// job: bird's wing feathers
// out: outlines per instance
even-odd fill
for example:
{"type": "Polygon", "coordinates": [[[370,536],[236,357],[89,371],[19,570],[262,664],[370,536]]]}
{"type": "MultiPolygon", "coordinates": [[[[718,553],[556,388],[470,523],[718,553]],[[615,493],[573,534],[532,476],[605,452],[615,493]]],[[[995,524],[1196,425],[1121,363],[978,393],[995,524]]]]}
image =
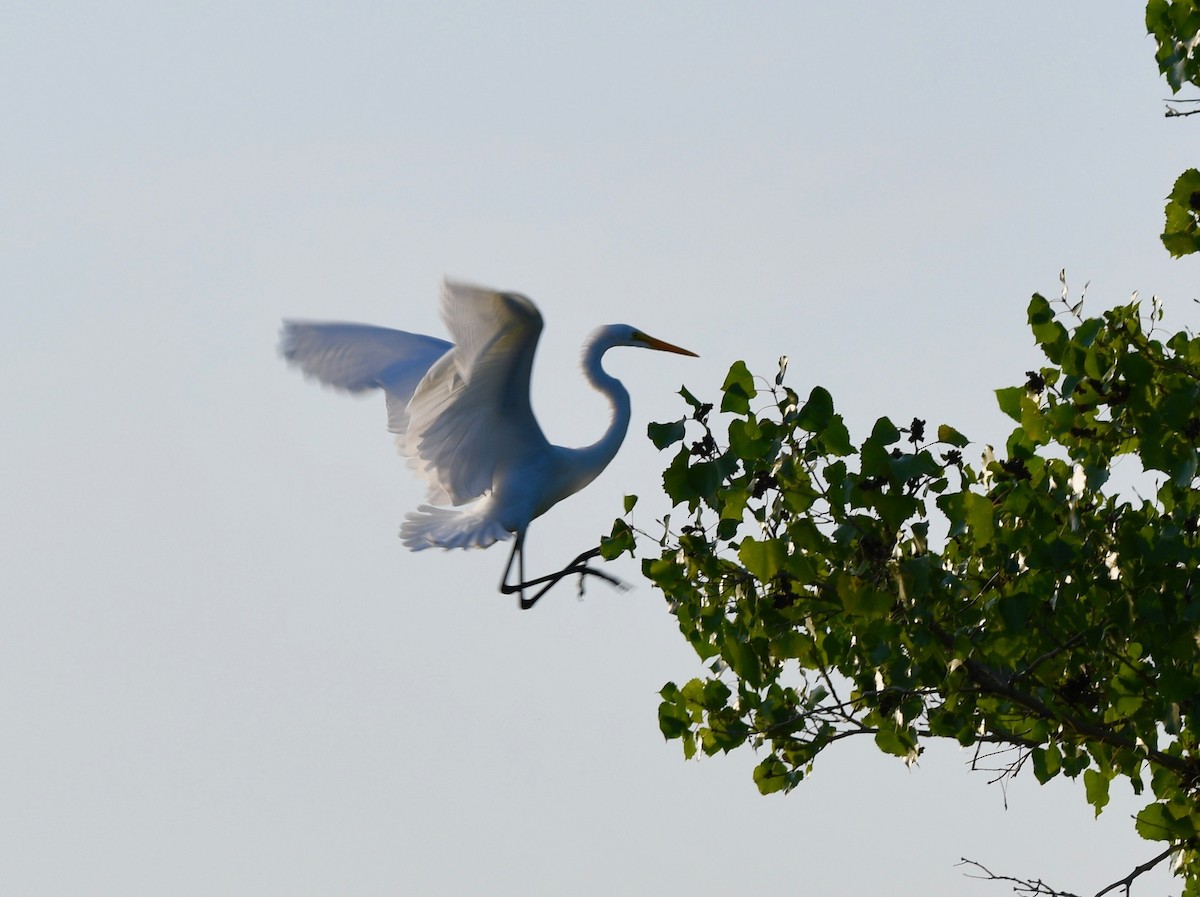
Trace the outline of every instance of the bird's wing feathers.
{"type": "Polygon", "coordinates": [[[527,446],[514,444],[515,433],[525,434],[520,438],[545,442],[529,405],[529,384],[533,357],[542,327],[542,317],[532,302],[523,296],[462,285],[447,281],[443,290],[442,314],[454,341],[454,350],[438,359],[420,382],[407,409],[411,420],[405,440],[405,450],[421,473],[456,504],[468,503],[491,488],[495,467],[509,453],[516,453],[527,446]]]}
{"type": "Polygon", "coordinates": [[[356,393],[380,386],[386,393],[390,430],[398,435],[398,445],[414,467],[429,481],[431,499],[462,504],[476,499],[491,488],[496,467],[503,458],[543,439],[529,405],[529,383],[533,357],[542,327],[542,316],[528,298],[446,281],[442,292],[442,315],[454,342],[386,328],[350,323],[285,321],[280,350],[287,361],[327,385],[356,393]]]}
{"type": "Polygon", "coordinates": [[[511,336],[518,336],[532,358],[543,324],[541,314],[531,300],[519,294],[500,292],[447,280],[443,284],[441,310],[443,320],[452,338],[459,367],[465,376],[497,342],[511,336]]]}
{"type": "Polygon", "coordinates": [[[330,386],[353,392],[382,387],[386,394],[389,418],[389,431],[404,434],[408,423],[407,406],[417,386],[435,362],[453,348],[449,342],[437,338],[369,325],[334,322],[285,321],[279,350],[285,359],[304,373],[330,386]]]}

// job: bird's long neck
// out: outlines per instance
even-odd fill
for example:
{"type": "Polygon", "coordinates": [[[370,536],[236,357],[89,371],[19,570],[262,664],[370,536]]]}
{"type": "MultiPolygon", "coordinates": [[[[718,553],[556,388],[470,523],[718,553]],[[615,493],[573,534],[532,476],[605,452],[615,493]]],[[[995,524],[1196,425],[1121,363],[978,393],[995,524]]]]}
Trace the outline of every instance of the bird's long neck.
{"type": "Polygon", "coordinates": [[[611,335],[601,330],[585,345],[583,355],[583,371],[588,382],[608,399],[612,410],[612,417],[608,427],[600,439],[590,445],[569,450],[577,461],[581,482],[574,485],[577,490],[590,483],[614,458],[627,432],[631,417],[630,396],[620,381],[605,372],[601,364],[602,355],[612,346],[611,335]]]}

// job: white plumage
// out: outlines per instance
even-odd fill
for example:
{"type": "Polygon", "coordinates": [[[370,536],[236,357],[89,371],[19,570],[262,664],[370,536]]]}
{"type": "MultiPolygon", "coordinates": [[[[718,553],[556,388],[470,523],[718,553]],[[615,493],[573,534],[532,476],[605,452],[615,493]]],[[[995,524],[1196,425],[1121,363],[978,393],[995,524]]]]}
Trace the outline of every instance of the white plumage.
{"type": "MultiPolygon", "coordinates": [[[[527,297],[445,281],[442,290],[442,317],[454,342],[363,324],[285,321],[280,348],[285,360],[326,384],[352,393],[380,387],[386,396],[389,430],[395,434],[401,452],[430,485],[430,503],[407,515],[400,533],[409,549],[485,547],[516,534],[518,538],[504,576],[520,553],[527,525],[559,501],[587,485],[610,463],[625,435],[631,414],[628,392],[600,366],[603,353],[615,346],[637,346],[688,355],[695,354],[647,336],[626,324],[598,328],[584,347],[583,373],[589,382],[609,399],[614,413],[605,434],[594,444],[579,449],[550,445],[533,416],[529,398],[530,375],[543,318],[527,297]]],[[[503,591],[522,591],[525,582],[510,587],[502,582],[503,591]]],[[[564,572],[596,572],[582,565],[564,572]]]]}

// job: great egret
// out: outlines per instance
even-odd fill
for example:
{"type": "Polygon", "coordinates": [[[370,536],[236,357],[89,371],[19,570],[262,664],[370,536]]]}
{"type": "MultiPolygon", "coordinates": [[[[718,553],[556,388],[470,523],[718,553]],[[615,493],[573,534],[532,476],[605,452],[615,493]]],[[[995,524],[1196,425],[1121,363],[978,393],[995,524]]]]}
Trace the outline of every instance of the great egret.
{"type": "Polygon", "coordinates": [[[499,589],[506,594],[518,593],[522,609],[529,609],[554,583],[571,574],[594,575],[615,583],[615,578],[586,565],[600,550],[584,552],[561,571],[527,581],[524,576],[523,542],[530,522],[590,483],[613,459],[631,422],[628,390],[600,366],[603,353],[616,346],[634,346],[693,356],[692,352],[651,337],[624,323],[600,327],[584,345],[582,368],[587,381],[610,400],[613,415],[604,436],[590,446],[575,449],[550,444],[532,413],[529,395],[531,368],[543,321],[534,303],[524,296],[445,281],[442,290],[441,316],[455,342],[363,324],[284,321],[280,352],[289,363],[326,384],[353,393],[382,387],[387,404],[388,426],[409,463],[429,482],[429,502],[407,515],[400,532],[408,549],[485,547],[516,535],[499,589]],[[507,582],[515,559],[518,565],[518,583],[507,582]],[[539,585],[543,587],[527,599],[525,589],[539,585]]]}

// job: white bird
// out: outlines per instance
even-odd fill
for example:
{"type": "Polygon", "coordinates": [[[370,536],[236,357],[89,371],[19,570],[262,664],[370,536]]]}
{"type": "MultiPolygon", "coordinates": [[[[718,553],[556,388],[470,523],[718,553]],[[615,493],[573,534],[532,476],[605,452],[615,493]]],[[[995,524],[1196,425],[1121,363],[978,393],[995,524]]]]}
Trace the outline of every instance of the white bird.
{"type": "Polygon", "coordinates": [[[484,547],[517,536],[499,587],[504,594],[519,593],[521,607],[527,609],[561,578],[576,573],[594,575],[615,583],[614,578],[586,565],[600,550],[585,551],[560,572],[525,581],[523,548],[527,526],[555,504],[588,485],[613,459],[626,434],[631,414],[629,394],[620,382],[602,369],[601,358],[610,347],[633,346],[693,356],[692,352],[651,337],[626,324],[598,328],[584,345],[582,368],[587,381],[609,399],[613,415],[603,436],[590,446],[572,448],[550,444],[532,413],[529,394],[532,363],[543,322],[535,305],[527,297],[444,281],[440,311],[453,341],[363,324],[284,321],[280,349],[286,361],[325,384],[354,393],[381,387],[385,394],[389,427],[403,456],[429,483],[430,503],[407,515],[400,533],[408,549],[484,547]],[[518,583],[507,583],[515,558],[518,563],[518,583]],[[525,588],[544,585],[534,596],[526,599],[525,588]]]}

